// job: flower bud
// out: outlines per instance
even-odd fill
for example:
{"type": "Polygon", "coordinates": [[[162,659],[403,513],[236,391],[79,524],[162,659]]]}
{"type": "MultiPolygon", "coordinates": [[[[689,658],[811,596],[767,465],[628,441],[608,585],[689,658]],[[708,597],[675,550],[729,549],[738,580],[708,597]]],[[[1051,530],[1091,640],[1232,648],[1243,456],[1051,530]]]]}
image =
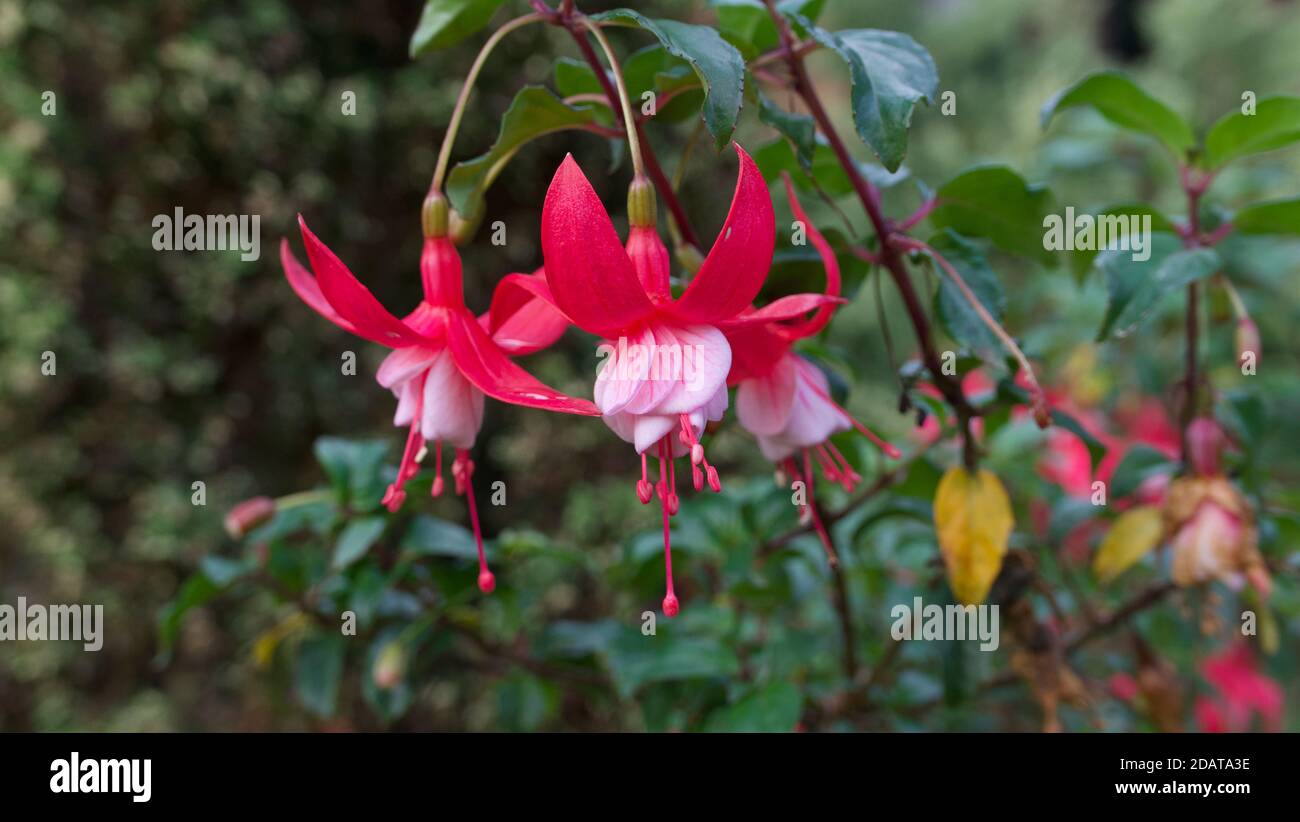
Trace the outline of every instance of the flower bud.
{"type": "Polygon", "coordinates": [[[451,209],[449,219],[449,235],[455,245],[462,246],[469,242],[480,226],[486,210],[485,201],[479,199],[474,210],[469,215],[463,215],[455,209],[451,209]]]}
{"type": "Polygon", "coordinates": [[[276,504],[273,499],[263,496],[258,496],[241,502],[229,510],[224,519],[224,526],[227,533],[234,539],[239,539],[245,536],[257,526],[269,520],[274,514],[276,510],[276,504]]]}
{"type": "Polygon", "coordinates": [[[656,195],[652,184],[645,177],[635,177],[631,184],[628,193],[628,209],[629,225],[635,227],[653,227],[656,222],[656,195]]]}
{"type": "Polygon", "coordinates": [[[422,207],[421,218],[423,235],[427,238],[447,237],[449,218],[449,206],[447,200],[441,192],[432,189],[426,197],[422,207]]]}
{"type": "Polygon", "coordinates": [[[1190,422],[1186,431],[1186,439],[1188,451],[1188,462],[1194,473],[1200,476],[1212,476],[1221,474],[1220,457],[1226,438],[1222,428],[1213,419],[1206,417],[1198,417],[1190,422]]]}

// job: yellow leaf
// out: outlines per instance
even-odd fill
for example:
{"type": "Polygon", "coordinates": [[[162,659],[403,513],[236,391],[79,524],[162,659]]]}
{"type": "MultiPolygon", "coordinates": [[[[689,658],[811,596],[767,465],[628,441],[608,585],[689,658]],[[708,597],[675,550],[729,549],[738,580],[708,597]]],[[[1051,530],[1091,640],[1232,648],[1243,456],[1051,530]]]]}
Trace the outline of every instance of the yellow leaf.
{"type": "Polygon", "coordinates": [[[940,548],[944,558],[951,588],[956,598],[964,604],[979,604],[985,599],[1000,569],[1014,521],[1008,496],[1000,480],[990,471],[983,469],[973,476],[959,466],[948,470],[939,482],[934,501],[934,517],[940,548]]]}
{"type": "Polygon", "coordinates": [[[1108,583],[1137,562],[1160,543],[1163,533],[1162,515],[1159,508],[1152,506],[1140,506],[1127,511],[1119,516],[1103,540],[1094,558],[1093,571],[1103,583],[1108,583]]]}
{"type": "Polygon", "coordinates": [[[294,612],[279,623],[263,632],[255,639],[253,647],[253,658],[257,667],[265,669],[269,666],[277,648],[282,641],[300,632],[310,624],[310,619],[304,612],[294,612]]]}

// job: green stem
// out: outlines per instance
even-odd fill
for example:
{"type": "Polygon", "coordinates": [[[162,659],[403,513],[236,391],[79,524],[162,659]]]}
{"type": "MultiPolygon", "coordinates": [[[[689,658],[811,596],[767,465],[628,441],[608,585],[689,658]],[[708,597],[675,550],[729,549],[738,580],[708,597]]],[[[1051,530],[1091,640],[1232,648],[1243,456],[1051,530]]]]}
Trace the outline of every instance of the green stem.
{"type": "Polygon", "coordinates": [[[451,149],[463,117],[467,102],[477,78],[487,58],[499,42],[509,33],[526,25],[544,20],[543,14],[530,13],[509,21],[494,32],[484,44],[472,64],[458,95],[439,153],[431,185],[431,191],[441,192],[450,158],[451,149]]]}

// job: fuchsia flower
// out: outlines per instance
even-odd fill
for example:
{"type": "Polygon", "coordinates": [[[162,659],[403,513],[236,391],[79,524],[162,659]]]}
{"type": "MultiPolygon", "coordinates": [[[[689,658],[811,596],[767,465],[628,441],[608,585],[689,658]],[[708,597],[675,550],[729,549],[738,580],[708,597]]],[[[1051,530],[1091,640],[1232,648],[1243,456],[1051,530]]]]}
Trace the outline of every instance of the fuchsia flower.
{"type": "Polygon", "coordinates": [[[390,314],[344,264],[311,232],[300,215],[300,227],[314,277],[293,256],[286,238],[281,245],[281,261],[290,285],[304,302],[332,323],[360,337],[393,349],[377,371],[377,381],[399,399],[393,424],[410,428],[397,476],[382,500],[389,511],[396,511],[406,499],[405,484],[414,477],[431,441],[435,449],[435,475],[431,494],[438,497],[443,490],[442,449],[444,441],[456,449],[452,470],[457,495],[466,496],[479,556],[479,587],[487,594],[496,582],[486,563],[471,480],[475,468],[469,452],[481,427],[485,395],[511,404],[581,415],[600,414],[592,403],[562,394],[536,380],[507,357],[537,351],[553,343],[568,325],[564,317],[520,286],[521,281],[545,283],[544,273],[511,276],[495,290],[490,311],[476,319],[463,302],[461,258],[448,237],[425,237],[421,266],[424,300],[402,320],[390,314]]]}
{"type": "Polygon", "coordinates": [[[646,504],[658,493],[664,524],[666,589],[662,607],[669,617],[680,610],[672,581],[669,519],[678,509],[673,458],[690,453],[693,487],[721,490],[718,472],[707,460],[700,439],[707,423],[721,418],[728,404],[727,380],[734,356],[723,330],[798,316],[827,302],[823,295],[793,295],[757,311],[749,310],[770,266],[775,240],[774,214],[766,185],[752,159],[737,145],[740,167],[731,207],[718,239],[679,299],[671,294],[668,252],[654,227],[653,191],[644,180],[635,180],[629,194],[629,237],[624,247],[594,189],[570,155],[565,158],[550,184],[542,214],[542,245],[547,282],[517,280],[520,286],[558,307],[575,325],[607,341],[600,350],[606,357],[595,384],[594,399],[607,425],[641,455],[641,478],[635,485],[640,500],[646,504]],[[658,484],[650,482],[646,455],[652,452],[659,458],[658,484]]]}
{"type": "Polygon", "coordinates": [[[1251,730],[1254,717],[1258,714],[1263,730],[1278,731],[1282,724],[1284,705],[1283,691],[1278,682],[1261,672],[1249,647],[1244,643],[1236,643],[1218,655],[1205,660],[1202,666],[1202,674],[1217,692],[1215,697],[1202,696],[1197,699],[1195,711],[1201,730],[1208,732],[1243,732],[1251,730]]]}
{"type": "MultiPolygon", "coordinates": [[[[828,379],[820,369],[791,350],[795,342],[819,333],[831,319],[837,304],[826,302],[809,319],[729,325],[724,329],[734,355],[727,383],[736,386],[736,413],[741,426],[755,436],[765,457],[781,466],[792,482],[803,482],[808,495],[802,513],[811,518],[833,565],[838,559],[815,506],[812,465],[815,460],[827,478],[851,491],[861,479],[843,454],[828,440],[833,434],[855,427],[890,457],[898,459],[899,452],[860,423],[830,396],[828,379]]],[[[822,259],[827,278],[825,296],[839,298],[841,281],[839,264],[829,244],[810,221],[801,206],[787,177],[784,184],[795,218],[804,224],[806,233],[822,259]]]]}

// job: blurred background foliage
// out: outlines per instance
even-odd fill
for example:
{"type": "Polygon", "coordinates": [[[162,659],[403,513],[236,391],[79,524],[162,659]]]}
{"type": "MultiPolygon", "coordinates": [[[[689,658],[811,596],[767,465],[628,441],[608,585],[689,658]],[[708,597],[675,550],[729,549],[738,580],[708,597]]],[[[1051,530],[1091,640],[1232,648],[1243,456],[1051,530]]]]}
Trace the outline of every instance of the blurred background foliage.
{"type": "MultiPolygon", "coordinates": [[[[1008,669],[1007,652],[984,654],[960,643],[890,643],[891,606],[948,600],[928,512],[938,474],[957,458],[940,445],[895,488],[836,523],[845,584],[837,592],[815,538],[775,539],[797,527],[794,509],[746,434],[728,423],[710,444],[727,493],[684,496],[675,542],[683,615],[643,637],[643,611],[657,611],[662,575],[657,518],[633,494],[634,454],[600,424],[490,404],[476,451],[479,489],[507,480],[508,505],[481,507],[499,582],[491,598],[477,594],[462,499],[413,490],[405,510],[391,519],[371,515],[403,435],[391,427],[392,399],[371,380],[383,352],[320,321],[284,284],[276,250],[299,212],[386,304],[398,312],[418,302],[419,209],[452,102],[483,35],[412,62],[406,45],[421,12],[417,2],[133,2],[86,4],[0,1],[0,601],[104,603],[107,636],[97,655],[69,643],[6,643],[0,650],[0,729],[788,729],[793,728],[1034,730],[1042,720],[1023,684],[981,685],[1008,669]],[[244,264],[235,253],[154,252],[151,219],[179,207],[192,214],[261,214],[261,260],[244,264]],[[223,534],[222,515],[240,499],[315,489],[242,544],[223,534]],[[867,705],[848,706],[837,596],[847,600],[859,670],[881,669],[867,705]],[[340,636],[337,614],[357,613],[358,637],[340,636]],[[345,351],[358,354],[358,376],[340,374],[345,351]],[[57,353],[57,375],[40,374],[42,352],[57,353]],[[43,91],[56,92],[57,115],[41,116],[43,91]],[[193,482],[206,483],[206,506],[192,505],[193,482]],[[341,113],[345,91],[356,92],[356,116],[341,113]]],[[[821,25],[904,30],[931,51],[958,113],[917,112],[906,164],[930,188],[979,161],[1005,162],[1079,211],[1143,198],[1180,214],[1176,168],[1156,146],[1081,112],[1041,130],[1037,111],[1053,93],[1094,69],[1119,65],[1203,130],[1243,94],[1300,93],[1300,12],[1288,0],[1112,0],[1084,4],[1067,0],[830,0],[821,25]]],[[[1237,372],[1229,306],[1216,294],[1203,356],[1217,389],[1250,388],[1244,484],[1275,517],[1261,534],[1278,582],[1272,603],[1282,640],[1263,664],[1296,704],[1300,598],[1294,562],[1300,397],[1294,330],[1300,320],[1296,245],[1260,238],[1224,247],[1264,339],[1258,376],[1237,372]]],[[[1011,327],[1052,385],[1111,418],[1148,398],[1173,413],[1172,384],[1182,358],[1179,299],[1131,339],[1092,346],[1106,298],[1099,277],[997,257],[1011,327]]],[[[482,311],[498,276],[539,266],[539,207],[556,164],[572,150],[620,222],[627,164],[606,176],[612,153],[603,137],[567,131],[529,144],[488,195],[487,219],[506,223],[504,248],[479,238],[463,250],[469,306],[482,311]]],[[[1036,470],[1045,435],[1014,421],[989,434],[989,463],[1010,489],[1019,522],[1012,542],[1060,585],[1055,598],[1071,614],[1082,597],[1111,605],[1164,572],[1152,561],[1102,591],[1055,527],[1036,527],[1031,503],[1070,525],[1069,501],[1036,470]]],[[[897,414],[897,382],[882,348],[875,288],[861,288],[814,349],[847,379],[851,409],[916,452],[913,416],[897,414]]],[[[577,53],[563,33],[534,26],[510,36],[485,69],[456,147],[458,161],[485,151],[512,96],[525,83],[550,83],[554,58],[577,53]]],[[[1226,644],[1236,598],[1186,594],[1140,616],[1145,638],[1176,669],[1189,728],[1191,697],[1209,691],[1198,665],[1226,644]]],[[[1108,694],[1107,678],[1138,666],[1122,633],[1074,658],[1094,704],[1062,713],[1066,729],[1149,729],[1152,719],[1108,694]]],[[[681,192],[706,245],[722,221],[736,161],[700,141],[681,192]]],[[[1287,150],[1238,165],[1215,184],[1211,200],[1226,207],[1296,192],[1300,152],[1287,150]]],[[[590,395],[592,342],[576,331],[525,365],[570,394],[590,395]]],[[[846,72],[830,55],[809,59],[843,134],[850,135],[846,72]]],[[[841,214],[805,194],[817,224],[866,240],[861,210],[847,197],[841,214]]],[[[694,127],[650,122],[650,142],[671,174],[694,127]]],[[[713,23],[706,2],[639,3],[646,15],[713,23]]],[[[737,139],[752,150],[775,139],[747,102],[737,139]]],[[[886,192],[887,211],[902,217],[921,201],[920,188],[905,180],[886,192]]],[[[870,481],[882,468],[867,448],[845,441],[870,481]]],[[[623,54],[647,44],[642,32],[614,33],[623,54]]],[[[894,323],[901,355],[912,355],[911,330],[894,323]]],[[[903,316],[887,283],[884,315],[903,316]]],[[[846,500],[826,483],[828,509],[846,500]]],[[[775,186],[779,225],[790,214],[775,186]]]]}

